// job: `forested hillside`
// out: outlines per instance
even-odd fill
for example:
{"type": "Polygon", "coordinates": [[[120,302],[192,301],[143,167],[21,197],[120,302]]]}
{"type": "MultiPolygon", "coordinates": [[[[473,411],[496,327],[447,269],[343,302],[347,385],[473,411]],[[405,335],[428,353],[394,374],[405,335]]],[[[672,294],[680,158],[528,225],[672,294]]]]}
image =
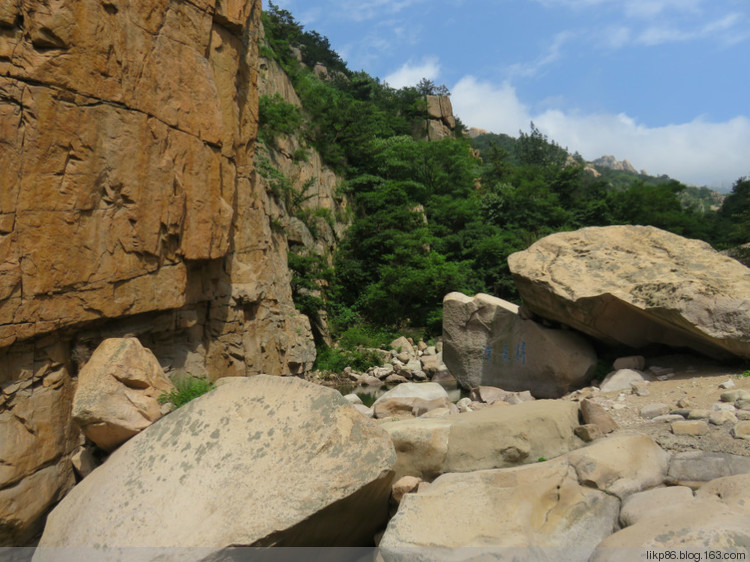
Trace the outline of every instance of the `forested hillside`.
{"type": "Polygon", "coordinates": [[[308,145],[318,150],[328,164],[345,178],[339,192],[350,201],[351,224],[337,249],[332,266],[293,259],[299,283],[322,287],[322,294],[314,306],[325,306],[335,335],[392,329],[419,328],[428,336],[440,334],[442,298],[448,291],[483,292],[518,301],[507,265],[507,256],[551,233],[596,225],[627,224],[653,225],[688,237],[706,240],[719,250],[750,241],[750,180],[740,179],[719,210],[690,203],[687,187],[675,180],[650,181],[636,174],[626,183],[623,174],[595,176],[585,171],[581,156],[572,156],[533,126],[515,138],[504,135],[484,135],[470,142],[459,122],[455,137],[432,143],[414,137],[417,124],[425,118],[425,94],[445,93],[446,88],[424,81],[412,88],[395,89],[362,71],[352,71],[331,48],[327,39],[302,27],[290,13],[272,4],[264,15],[266,42],[261,54],[278,60],[290,77],[305,109],[301,113],[276,98],[261,99],[261,141],[272,144],[274,135],[296,131],[308,145]]]}

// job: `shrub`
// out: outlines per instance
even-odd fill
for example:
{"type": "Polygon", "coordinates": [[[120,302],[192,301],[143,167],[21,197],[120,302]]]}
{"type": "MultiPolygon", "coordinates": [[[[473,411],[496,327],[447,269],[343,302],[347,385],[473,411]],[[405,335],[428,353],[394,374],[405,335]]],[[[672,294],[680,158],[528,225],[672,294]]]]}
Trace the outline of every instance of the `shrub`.
{"type": "Polygon", "coordinates": [[[175,383],[175,389],[170,392],[165,392],[157,398],[159,403],[172,403],[178,408],[186,404],[192,400],[207,393],[215,387],[214,383],[203,378],[191,376],[175,383]]]}
{"type": "Polygon", "coordinates": [[[371,367],[381,365],[381,360],[375,352],[344,350],[336,348],[322,347],[318,349],[315,365],[316,370],[340,373],[347,367],[351,367],[355,371],[365,371],[371,367]]]}

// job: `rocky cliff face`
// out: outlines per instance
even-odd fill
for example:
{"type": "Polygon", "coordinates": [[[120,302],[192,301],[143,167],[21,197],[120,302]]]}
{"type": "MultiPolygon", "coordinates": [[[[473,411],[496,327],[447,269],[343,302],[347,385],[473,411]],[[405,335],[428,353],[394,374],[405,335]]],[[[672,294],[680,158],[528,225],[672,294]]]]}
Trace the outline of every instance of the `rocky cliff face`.
{"type": "Polygon", "coordinates": [[[270,228],[275,202],[254,172],[254,147],[257,130],[257,46],[260,0],[139,0],[132,2],[85,0],[11,0],[0,7],[0,372],[0,545],[23,544],[37,529],[41,517],[74,483],[70,457],[82,438],[70,422],[70,406],[78,368],[103,337],[136,334],[167,369],[211,376],[301,373],[315,358],[308,320],[294,309],[286,264],[286,237],[270,228]]]}

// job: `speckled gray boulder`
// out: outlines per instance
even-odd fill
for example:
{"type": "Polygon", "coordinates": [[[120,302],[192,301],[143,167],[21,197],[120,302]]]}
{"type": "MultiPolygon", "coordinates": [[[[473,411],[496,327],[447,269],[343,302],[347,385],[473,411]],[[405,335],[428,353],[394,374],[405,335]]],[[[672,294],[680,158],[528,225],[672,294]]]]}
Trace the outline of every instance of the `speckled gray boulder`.
{"type": "MultiPolygon", "coordinates": [[[[385,522],[396,455],[387,432],[357,412],[338,392],[294,378],[260,376],[238,379],[221,386],[168,415],[126,443],[76,487],[51,513],[35,559],[59,559],[60,551],[51,547],[206,547],[206,557],[230,546],[350,546],[365,545],[385,522]]],[[[184,559],[185,552],[165,550],[161,559],[184,559]]]]}

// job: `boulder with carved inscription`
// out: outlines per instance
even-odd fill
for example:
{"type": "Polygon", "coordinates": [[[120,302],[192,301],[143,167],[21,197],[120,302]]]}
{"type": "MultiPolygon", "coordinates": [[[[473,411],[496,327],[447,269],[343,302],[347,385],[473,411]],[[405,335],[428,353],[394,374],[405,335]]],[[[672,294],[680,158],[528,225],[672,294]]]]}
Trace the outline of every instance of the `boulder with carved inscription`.
{"type": "Polygon", "coordinates": [[[443,360],[450,371],[464,388],[473,388],[482,385],[499,387],[511,391],[529,390],[535,398],[555,398],[585,384],[593,374],[597,359],[593,347],[581,334],[568,330],[546,328],[532,320],[520,317],[516,305],[486,294],[479,294],[472,298],[454,291],[443,299],[443,333],[444,343],[443,360]]]}

